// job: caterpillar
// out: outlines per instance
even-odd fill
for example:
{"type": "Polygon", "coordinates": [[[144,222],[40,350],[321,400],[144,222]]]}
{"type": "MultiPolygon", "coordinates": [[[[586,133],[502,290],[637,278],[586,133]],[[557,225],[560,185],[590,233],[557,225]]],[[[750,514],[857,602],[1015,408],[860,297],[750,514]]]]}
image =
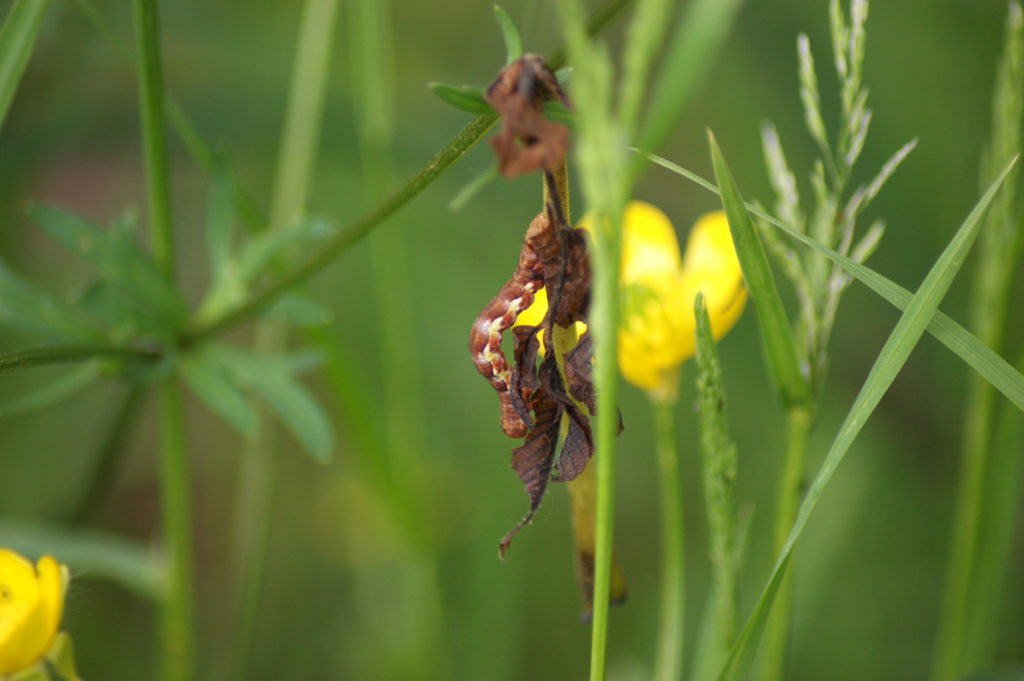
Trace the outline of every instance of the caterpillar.
{"type": "MultiPolygon", "coordinates": [[[[523,243],[515,270],[498,292],[484,307],[474,321],[469,335],[469,349],[475,367],[498,392],[502,430],[511,437],[520,438],[525,436],[528,428],[529,415],[519,413],[514,404],[511,392],[511,371],[501,347],[502,336],[515,322],[518,315],[532,304],[535,292],[544,286],[540,257],[528,239],[523,243]]],[[[532,220],[527,234],[550,230],[550,219],[543,211],[532,220]]]]}

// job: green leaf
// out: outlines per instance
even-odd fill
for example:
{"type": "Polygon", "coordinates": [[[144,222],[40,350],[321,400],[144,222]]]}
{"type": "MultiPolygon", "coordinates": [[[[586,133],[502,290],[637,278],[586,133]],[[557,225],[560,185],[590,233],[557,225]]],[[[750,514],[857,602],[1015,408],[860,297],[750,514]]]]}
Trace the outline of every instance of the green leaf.
{"type": "Polygon", "coordinates": [[[563,124],[571,130],[576,130],[576,116],[561,101],[553,100],[547,100],[542,103],[543,115],[550,120],[563,124]]]}
{"type": "Polygon", "coordinates": [[[238,262],[240,282],[247,285],[252,282],[274,262],[304,250],[312,245],[333,235],[337,230],[335,224],[325,218],[313,217],[302,220],[287,228],[263,232],[249,241],[242,250],[238,262]]]}
{"type": "Polygon", "coordinates": [[[298,327],[307,327],[320,326],[332,323],[334,315],[330,308],[312,297],[298,294],[293,294],[282,296],[269,306],[265,313],[266,318],[298,327]]]}
{"type": "Polygon", "coordinates": [[[134,304],[139,315],[152,317],[166,333],[172,333],[180,328],[185,319],[186,307],[179,294],[150,258],[123,229],[106,231],[77,215],[48,205],[33,205],[28,212],[52,238],[94,265],[104,280],[120,289],[134,304]]]}
{"type": "MultiPolygon", "coordinates": [[[[983,215],[1014,164],[1012,162],[988,189],[965,220],[950,243],[940,256],[927,275],[883,347],[834,440],[798,511],[793,527],[779,556],[766,586],[743,630],[719,678],[723,681],[746,678],[762,636],[777,592],[782,583],[794,547],[831,478],[869,417],[877,406],[923,334],[977,237],[983,215]]],[[[723,193],[735,193],[735,187],[723,187],[723,193]]],[[[724,176],[724,180],[731,183],[731,178],[724,176]]]]}
{"type": "Polygon", "coordinates": [[[797,345],[771,270],[765,250],[745,208],[743,200],[736,187],[713,134],[709,129],[708,134],[715,174],[721,188],[722,203],[726,214],[736,251],[747,286],[758,313],[766,362],[775,384],[787,406],[808,406],[812,400],[807,379],[800,373],[797,345]]]}
{"type": "Polygon", "coordinates": [[[209,409],[220,416],[244,436],[251,436],[256,433],[257,415],[244,392],[239,387],[231,371],[217,362],[217,355],[200,350],[185,357],[181,363],[182,375],[192,391],[209,409]]]}
{"type": "Polygon", "coordinates": [[[23,74],[36,40],[48,0],[16,0],[8,12],[0,31],[0,129],[2,127],[18,84],[23,74]]]}
{"type": "Polygon", "coordinates": [[[100,363],[92,361],[73,368],[51,381],[26,393],[0,403],[0,419],[18,416],[50,406],[72,395],[86,386],[99,376],[101,367],[100,363]]]}
{"type": "Polygon", "coordinates": [[[439,82],[432,82],[427,85],[442,101],[461,111],[476,114],[493,114],[494,110],[485,98],[484,89],[479,87],[466,85],[462,86],[455,86],[439,82]]]}
{"type": "Polygon", "coordinates": [[[323,410],[307,389],[294,379],[290,372],[294,358],[275,356],[268,357],[246,352],[238,348],[221,345],[211,345],[207,350],[216,362],[230,371],[237,382],[247,385],[256,392],[294,436],[313,459],[321,463],[327,463],[331,459],[333,447],[333,429],[323,410]]]}
{"type": "Polygon", "coordinates": [[[113,344],[125,344],[144,336],[160,338],[164,333],[164,326],[156,319],[151,316],[137,313],[137,305],[123,289],[105,280],[97,279],[84,290],[77,300],[78,308],[102,325],[113,344]]]}
{"type": "Polygon", "coordinates": [[[231,257],[231,247],[232,231],[235,219],[235,201],[236,191],[233,177],[226,159],[220,156],[215,156],[211,173],[209,191],[207,199],[205,231],[207,256],[209,260],[212,281],[222,276],[225,265],[231,257]]]}
{"type": "Polygon", "coordinates": [[[30,521],[0,521],[0,545],[8,546],[21,553],[31,556],[51,554],[60,562],[69,566],[73,575],[81,574],[109,580],[156,602],[163,598],[165,583],[162,557],[147,544],[105,531],[30,521]]]}
{"type": "Polygon", "coordinates": [[[507,56],[506,64],[509,64],[522,56],[523,51],[521,38],[517,28],[511,18],[505,10],[495,3],[494,8],[495,16],[498,22],[506,48],[507,56]]]}
{"type": "Polygon", "coordinates": [[[0,327],[31,334],[37,334],[58,340],[91,343],[102,343],[105,334],[76,308],[52,297],[48,292],[10,270],[4,262],[0,259],[0,327]]]}
{"type": "MultiPolygon", "coordinates": [[[[962,326],[942,312],[936,312],[928,327],[930,333],[988,381],[1024,412],[1024,376],[962,326]]],[[[744,204],[748,210],[793,238],[821,253],[900,310],[906,310],[912,297],[911,292],[871,269],[836,252],[750,204],[744,204]]],[[[719,193],[719,189],[698,175],[654,154],[645,155],[656,163],[694,182],[715,193],[719,193]]]]}

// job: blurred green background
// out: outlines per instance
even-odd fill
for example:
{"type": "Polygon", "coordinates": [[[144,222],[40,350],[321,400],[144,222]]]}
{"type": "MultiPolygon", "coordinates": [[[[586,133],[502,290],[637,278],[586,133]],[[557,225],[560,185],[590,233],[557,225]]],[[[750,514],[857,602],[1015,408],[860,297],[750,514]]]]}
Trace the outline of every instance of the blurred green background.
{"type": "MultiPolygon", "coordinates": [[[[527,500],[507,461],[513,443],[499,431],[496,398],[469,361],[465,339],[474,316],[512,271],[524,227],[540,205],[537,177],[492,182],[457,213],[447,207],[458,190],[494,163],[483,143],[433,186],[312,282],[310,289],[330,306],[347,360],[338,370],[362,407],[355,414],[317,371],[310,381],[330,410],[339,436],[333,464],[317,466],[287,437],[277,458],[271,549],[247,678],[430,679],[580,679],[588,669],[589,627],[578,623],[566,490],[553,484],[540,512],[500,563],[496,544],[526,510],[527,500]],[[382,448],[395,448],[410,495],[403,500],[422,535],[412,539],[373,480],[372,461],[382,448]],[[386,378],[397,355],[398,381],[386,378]]],[[[798,550],[789,679],[903,679],[923,677],[928,667],[945,566],[968,368],[926,336],[874,416],[824,497],[798,550]]],[[[979,153],[989,134],[990,96],[1006,10],[1004,0],[907,0],[872,4],[864,75],[875,114],[857,180],[867,180],[893,151],[914,136],[920,144],[868,212],[885,218],[889,229],[870,265],[906,287],[915,287],[977,198],[979,153]]],[[[28,199],[56,202],[105,223],[144,203],[134,77],[111,43],[70,3],[53,3],[0,141],[0,256],[60,294],[80,289],[88,272],[23,216],[28,199]]],[[[230,155],[245,185],[258,198],[269,194],[302,3],[180,0],[161,7],[167,87],[193,116],[206,139],[230,155]]],[[[125,387],[108,381],[46,411],[0,422],[0,517],[80,523],[152,542],[158,529],[153,404],[145,400],[115,471],[97,473],[98,453],[125,387]],[[99,474],[106,481],[97,504],[80,511],[99,474]]],[[[815,156],[797,97],[795,42],[799,31],[811,37],[829,125],[837,112],[825,2],[775,0],[746,3],[723,51],[662,155],[710,177],[704,129],[713,128],[747,197],[772,202],[760,152],[759,122],[773,119],[801,182],[815,156]]],[[[413,173],[469,119],[445,106],[425,86],[431,80],[485,85],[505,60],[490,2],[392,2],[396,136],[388,151],[396,180],[413,173]]],[[[630,583],[630,601],[612,613],[609,651],[611,679],[648,679],[653,656],[658,596],[658,555],[651,417],[643,395],[628,386],[623,393],[616,546],[630,583]]],[[[232,569],[228,560],[236,476],[242,445],[234,431],[189,399],[187,415],[193,478],[201,664],[215,679],[231,636],[232,569]]],[[[763,368],[752,309],[720,345],[741,467],[736,499],[753,510],[740,600],[745,615],[768,573],[772,502],[782,443],[780,413],[763,368]]],[[[81,571],[72,583],[66,620],[85,679],[147,679],[155,656],[153,607],[130,592],[81,571]]],[[[349,221],[373,204],[355,133],[347,29],[352,1],[341,6],[311,211],[349,221]]],[[[896,319],[895,309],[855,283],[844,300],[833,337],[832,369],[809,452],[813,471],[896,319]]],[[[687,512],[688,632],[693,635],[704,602],[708,568],[696,445],[692,372],[686,366],[679,418],[687,512]]],[[[182,281],[194,303],[208,284],[201,229],[207,181],[173,139],[174,206],[182,281]]],[[[637,192],[669,213],[682,237],[698,214],[717,207],[716,196],[652,167],[637,192]]],[[[556,12],[539,0],[506,0],[530,51],[547,52],[561,43],[556,12]]],[[[1024,587],[1012,578],[1006,594],[1000,657],[1019,660],[1024,650],[1024,587]]],[[[10,396],[63,371],[58,367],[2,376],[0,397],[10,396]]],[[[970,263],[942,307],[956,319],[965,320],[970,263]]],[[[104,2],[117,35],[132,38],[129,3],[104,2]]],[[[1024,570],[1024,538],[1018,521],[1012,575],[1024,570]]],[[[28,348],[32,340],[0,334],[0,352],[28,348]]],[[[1011,314],[1010,348],[1024,339],[1023,317],[1011,314]]],[[[622,21],[608,34],[614,45],[621,39],[622,21]]]]}

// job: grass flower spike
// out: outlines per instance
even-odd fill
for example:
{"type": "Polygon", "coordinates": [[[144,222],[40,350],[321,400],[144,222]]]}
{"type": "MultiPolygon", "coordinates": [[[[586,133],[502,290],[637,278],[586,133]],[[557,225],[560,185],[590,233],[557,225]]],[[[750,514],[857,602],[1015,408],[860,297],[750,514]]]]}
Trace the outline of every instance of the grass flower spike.
{"type": "Polygon", "coordinates": [[[735,324],[745,304],[746,292],[725,216],[721,211],[706,214],[696,222],[688,239],[686,251],[681,261],[674,231],[668,218],[655,206],[634,200],[627,206],[624,217],[621,280],[623,291],[622,316],[619,334],[618,362],[624,378],[638,387],[658,393],[675,390],[677,366],[695,353],[693,301],[699,291],[704,293],[715,338],[720,338],[735,324]]]}
{"type": "Polygon", "coordinates": [[[39,559],[35,566],[25,558],[11,550],[0,548],[0,678],[32,667],[49,651],[57,633],[62,613],[64,596],[68,580],[67,568],[48,555],[39,559]]]}

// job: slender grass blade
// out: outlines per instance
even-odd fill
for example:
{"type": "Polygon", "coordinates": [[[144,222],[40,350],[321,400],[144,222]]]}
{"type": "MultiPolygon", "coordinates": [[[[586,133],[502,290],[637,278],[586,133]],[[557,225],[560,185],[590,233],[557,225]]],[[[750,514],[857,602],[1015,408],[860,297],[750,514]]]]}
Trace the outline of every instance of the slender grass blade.
{"type": "Polygon", "coordinates": [[[716,177],[722,189],[721,197],[737,254],[749,292],[757,310],[766,362],[775,385],[787,406],[808,405],[811,400],[809,384],[800,371],[796,342],[764,249],[713,135],[709,130],[708,135],[716,177]]]}

